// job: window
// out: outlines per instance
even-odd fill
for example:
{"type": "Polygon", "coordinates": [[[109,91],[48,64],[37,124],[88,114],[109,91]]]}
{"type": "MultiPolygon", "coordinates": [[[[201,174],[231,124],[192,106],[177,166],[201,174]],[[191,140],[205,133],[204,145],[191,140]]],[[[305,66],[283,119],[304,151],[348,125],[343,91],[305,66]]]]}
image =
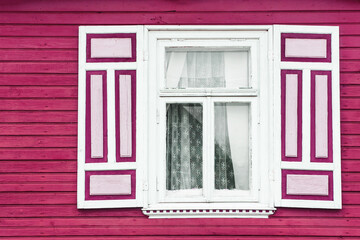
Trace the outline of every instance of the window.
{"type": "Polygon", "coordinates": [[[78,208],[142,207],[143,213],[152,218],[185,217],[266,217],[275,211],[275,206],[325,208],[341,208],[338,61],[338,29],[334,27],[268,26],[111,26],[105,27],[81,27],[79,41],[79,91],[78,208]]]}

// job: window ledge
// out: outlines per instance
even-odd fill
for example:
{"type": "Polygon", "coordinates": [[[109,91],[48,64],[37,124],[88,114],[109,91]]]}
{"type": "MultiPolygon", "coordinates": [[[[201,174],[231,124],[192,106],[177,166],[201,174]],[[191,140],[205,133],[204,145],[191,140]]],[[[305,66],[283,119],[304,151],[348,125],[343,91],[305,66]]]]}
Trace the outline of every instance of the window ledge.
{"type": "Polygon", "coordinates": [[[154,209],[148,208],[142,210],[144,215],[146,215],[150,218],[268,218],[268,216],[274,214],[276,209],[275,208],[257,209],[175,209],[171,210],[167,209],[154,209]]]}

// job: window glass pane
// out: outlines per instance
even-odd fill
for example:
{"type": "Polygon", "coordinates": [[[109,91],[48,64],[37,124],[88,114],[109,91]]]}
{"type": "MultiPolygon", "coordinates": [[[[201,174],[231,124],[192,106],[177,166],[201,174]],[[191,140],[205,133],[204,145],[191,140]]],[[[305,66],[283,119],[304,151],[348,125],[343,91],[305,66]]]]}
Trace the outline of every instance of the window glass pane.
{"type": "Polygon", "coordinates": [[[195,103],[188,104],[180,103],[172,103],[166,105],[166,171],[167,177],[166,182],[167,190],[198,189],[202,188],[203,184],[202,161],[203,163],[203,108],[201,104],[195,103]]]}
{"type": "Polygon", "coordinates": [[[215,143],[215,150],[214,154],[215,164],[215,189],[228,189],[249,190],[249,103],[215,103],[215,143]]]}
{"type": "Polygon", "coordinates": [[[165,77],[166,79],[166,88],[184,89],[189,88],[245,88],[249,86],[248,75],[249,64],[248,51],[242,50],[221,51],[217,50],[205,50],[201,51],[197,50],[181,50],[172,48],[168,48],[166,52],[165,77]]]}

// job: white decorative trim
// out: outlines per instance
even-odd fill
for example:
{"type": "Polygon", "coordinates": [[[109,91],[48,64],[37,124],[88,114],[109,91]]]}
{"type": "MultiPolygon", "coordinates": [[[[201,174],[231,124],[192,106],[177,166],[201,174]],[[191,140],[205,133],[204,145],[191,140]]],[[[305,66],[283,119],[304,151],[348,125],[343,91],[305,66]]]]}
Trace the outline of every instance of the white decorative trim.
{"type": "Polygon", "coordinates": [[[170,209],[143,209],[143,214],[149,216],[149,218],[268,218],[268,216],[274,214],[276,209],[274,208],[270,208],[268,209],[170,209]]]}

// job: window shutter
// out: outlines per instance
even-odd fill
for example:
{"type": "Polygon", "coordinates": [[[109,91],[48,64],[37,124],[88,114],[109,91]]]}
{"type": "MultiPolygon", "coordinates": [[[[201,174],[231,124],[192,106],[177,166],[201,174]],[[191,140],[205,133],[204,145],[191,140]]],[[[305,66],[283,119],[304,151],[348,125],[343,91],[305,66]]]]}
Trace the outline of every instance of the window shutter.
{"type": "Polygon", "coordinates": [[[274,106],[280,106],[274,109],[275,117],[275,186],[276,192],[275,205],[279,207],[328,208],[341,209],[340,119],[339,90],[339,32],[338,27],[290,26],[274,26],[274,76],[275,82],[274,91],[275,95],[274,106]]]}
{"type": "Polygon", "coordinates": [[[142,77],[142,66],[143,26],[131,26],[111,27],[99,26],[97,27],[79,27],[79,73],[78,122],[78,208],[109,208],[142,207],[143,203],[142,188],[142,174],[143,170],[136,153],[140,151],[136,145],[136,107],[137,85],[142,77]]]}

